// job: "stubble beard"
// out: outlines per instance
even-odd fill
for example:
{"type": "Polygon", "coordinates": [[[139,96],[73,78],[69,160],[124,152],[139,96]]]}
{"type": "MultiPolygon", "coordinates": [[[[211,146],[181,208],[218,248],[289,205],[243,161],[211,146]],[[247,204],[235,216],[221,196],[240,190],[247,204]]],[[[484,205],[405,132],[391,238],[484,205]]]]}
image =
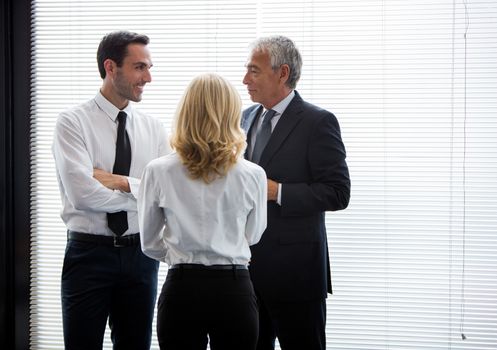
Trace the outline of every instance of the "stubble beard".
{"type": "Polygon", "coordinates": [[[135,95],[133,92],[134,88],[132,84],[130,82],[123,78],[122,74],[118,74],[115,81],[115,87],[117,92],[122,98],[135,102],[140,102],[142,99],[142,93],[135,95]]]}

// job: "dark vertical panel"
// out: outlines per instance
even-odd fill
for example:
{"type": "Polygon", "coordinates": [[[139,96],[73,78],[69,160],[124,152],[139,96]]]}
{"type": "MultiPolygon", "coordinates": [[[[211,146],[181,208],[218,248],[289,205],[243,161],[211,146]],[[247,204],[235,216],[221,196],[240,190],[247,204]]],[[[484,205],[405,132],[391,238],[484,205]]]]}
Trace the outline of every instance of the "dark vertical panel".
{"type": "Polygon", "coordinates": [[[9,1],[0,2],[0,29],[1,33],[0,44],[0,124],[0,223],[0,317],[0,348],[6,348],[6,341],[13,333],[13,328],[9,320],[13,314],[13,310],[11,306],[13,303],[13,275],[12,244],[11,235],[6,234],[12,225],[11,218],[10,204],[12,195],[9,186],[11,162],[10,146],[11,142],[10,130],[11,130],[9,114],[10,114],[10,94],[9,83],[10,79],[8,69],[10,53],[8,35],[9,34],[10,10],[9,1]]]}
{"type": "Polygon", "coordinates": [[[2,0],[0,4],[0,75],[1,79],[0,94],[0,140],[1,144],[0,155],[0,221],[1,228],[0,243],[0,279],[1,283],[0,294],[1,334],[0,349],[29,349],[29,296],[30,274],[29,265],[30,237],[30,154],[29,150],[30,120],[31,13],[31,0],[2,0]]]}

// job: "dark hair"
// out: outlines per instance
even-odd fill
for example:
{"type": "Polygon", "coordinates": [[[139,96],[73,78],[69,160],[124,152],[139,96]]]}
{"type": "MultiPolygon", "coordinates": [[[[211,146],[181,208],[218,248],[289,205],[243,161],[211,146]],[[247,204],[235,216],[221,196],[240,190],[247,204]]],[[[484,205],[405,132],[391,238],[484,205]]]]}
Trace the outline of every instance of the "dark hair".
{"type": "Polygon", "coordinates": [[[116,63],[118,67],[122,66],[123,61],[127,54],[127,48],[129,44],[136,43],[148,45],[149,39],[147,36],[127,31],[115,31],[104,36],[99,45],[97,52],[97,62],[101,78],[104,79],[106,75],[104,64],[105,59],[111,59],[116,63]]]}

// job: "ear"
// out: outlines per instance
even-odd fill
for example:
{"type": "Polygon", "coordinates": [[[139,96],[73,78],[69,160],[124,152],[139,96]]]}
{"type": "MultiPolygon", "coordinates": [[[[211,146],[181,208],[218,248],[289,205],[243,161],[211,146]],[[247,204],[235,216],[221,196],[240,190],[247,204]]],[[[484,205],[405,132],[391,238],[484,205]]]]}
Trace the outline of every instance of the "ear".
{"type": "Polygon", "coordinates": [[[111,59],[106,59],[104,62],[104,67],[106,72],[106,76],[113,76],[116,70],[117,66],[115,62],[111,59]]]}
{"type": "Polygon", "coordinates": [[[290,69],[288,64],[284,64],[280,66],[280,81],[284,83],[285,84],[288,79],[289,79],[290,69]]]}

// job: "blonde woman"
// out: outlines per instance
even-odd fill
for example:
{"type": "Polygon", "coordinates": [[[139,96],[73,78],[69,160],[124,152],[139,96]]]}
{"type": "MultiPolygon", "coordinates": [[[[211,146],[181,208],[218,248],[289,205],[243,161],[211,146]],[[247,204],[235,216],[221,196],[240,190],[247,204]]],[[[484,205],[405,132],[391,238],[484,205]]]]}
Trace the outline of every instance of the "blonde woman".
{"type": "Polygon", "coordinates": [[[242,158],[246,146],[244,132],[240,127],[241,101],[238,93],[230,83],[217,74],[205,74],[194,79],[187,88],[177,110],[175,129],[171,138],[174,153],[151,162],[146,168],[143,175],[138,202],[139,219],[142,250],[146,255],[169,265],[169,271],[158,302],[157,331],[161,349],[206,349],[208,341],[212,350],[227,349],[255,349],[258,333],[258,315],[256,299],[247,267],[251,256],[249,247],[259,241],[266,226],[267,194],[266,174],[260,167],[242,158]]]}

